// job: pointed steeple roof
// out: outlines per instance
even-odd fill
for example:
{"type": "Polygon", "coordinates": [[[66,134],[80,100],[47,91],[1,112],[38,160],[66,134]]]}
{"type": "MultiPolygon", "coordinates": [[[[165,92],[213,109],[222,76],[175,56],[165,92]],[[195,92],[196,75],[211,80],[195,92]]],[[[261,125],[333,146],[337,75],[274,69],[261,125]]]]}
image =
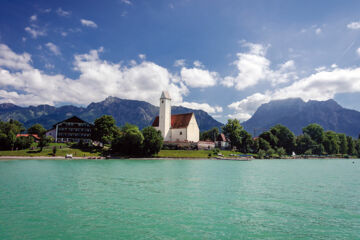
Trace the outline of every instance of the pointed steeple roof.
{"type": "Polygon", "coordinates": [[[170,99],[171,101],[170,93],[169,95],[168,91],[163,91],[161,95],[161,98],[159,99],[170,99]]]}

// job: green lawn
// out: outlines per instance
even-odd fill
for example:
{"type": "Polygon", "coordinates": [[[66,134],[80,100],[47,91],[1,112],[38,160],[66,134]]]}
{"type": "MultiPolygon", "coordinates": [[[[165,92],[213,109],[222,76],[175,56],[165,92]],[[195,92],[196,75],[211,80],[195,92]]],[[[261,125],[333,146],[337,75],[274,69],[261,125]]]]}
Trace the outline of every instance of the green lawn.
{"type": "MultiPolygon", "coordinates": [[[[164,157],[164,158],[168,157],[181,158],[181,157],[186,158],[208,158],[209,153],[211,153],[213,157],[214,155],[212,150],[162,150],[154,157],[164,157]]],[[[222,154],[226,157],[229,157],[230,154],[239,154],[241,153],[225,150],[220,150],[219,154],[220,153],[222,154]]]]}
{"type": "Polygon", "coordinates": [[[67,154],[73,154],[74,157],[82,157],[97,156],[101,156],[101,152],[95,149],[81,149],[74,147],[70,147],[67,145],[63,143],[51,143],[50,146],[44,147],[41,153],[39,148],[21,150],[7,151],[0,151],[0,156],[28,156],[32,157],[41,156],[53,156],[53,146],[57,146],[56,156],[64,156],[67,154]]]}

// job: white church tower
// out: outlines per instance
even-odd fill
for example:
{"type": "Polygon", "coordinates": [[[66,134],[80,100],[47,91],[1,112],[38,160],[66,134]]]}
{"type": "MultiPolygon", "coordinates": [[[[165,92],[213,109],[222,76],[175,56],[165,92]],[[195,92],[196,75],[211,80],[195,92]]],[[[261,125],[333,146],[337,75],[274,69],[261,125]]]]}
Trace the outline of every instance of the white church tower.
{"type": "Polygon", "coordinates": [[[160,98],[160,104],[159,123],[159,127],[161,132],[164,139],[164,141],[170,141],[171,139],[171,130],[170,132],[171,124],[171,99],[169,94],[167,91],[163,91],[160,98]]]}

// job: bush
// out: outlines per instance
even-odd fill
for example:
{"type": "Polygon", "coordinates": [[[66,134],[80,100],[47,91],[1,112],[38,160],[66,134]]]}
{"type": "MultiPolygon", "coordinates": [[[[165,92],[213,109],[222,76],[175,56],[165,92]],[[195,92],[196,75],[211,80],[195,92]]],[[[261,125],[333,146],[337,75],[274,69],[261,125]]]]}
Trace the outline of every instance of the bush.
{"type": "Polygon", "coordinates": [[[260,149],[257,154],[257,158],[259,159],[263,159],[264,158],[266,154],[265,150],[260,149]]]}

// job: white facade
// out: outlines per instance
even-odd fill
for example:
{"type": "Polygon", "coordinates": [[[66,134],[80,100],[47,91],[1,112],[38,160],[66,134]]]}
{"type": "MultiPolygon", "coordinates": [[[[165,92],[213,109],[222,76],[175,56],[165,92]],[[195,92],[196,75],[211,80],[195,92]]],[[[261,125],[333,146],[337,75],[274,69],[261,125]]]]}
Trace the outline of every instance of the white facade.
{"type": "Polygon", "coordinates": [[[200,137],[200,131],[194,114],[193,113],[191,119],[187,128],[187,140],[190,141],[194,142],[198,142],[200,137]]]}

